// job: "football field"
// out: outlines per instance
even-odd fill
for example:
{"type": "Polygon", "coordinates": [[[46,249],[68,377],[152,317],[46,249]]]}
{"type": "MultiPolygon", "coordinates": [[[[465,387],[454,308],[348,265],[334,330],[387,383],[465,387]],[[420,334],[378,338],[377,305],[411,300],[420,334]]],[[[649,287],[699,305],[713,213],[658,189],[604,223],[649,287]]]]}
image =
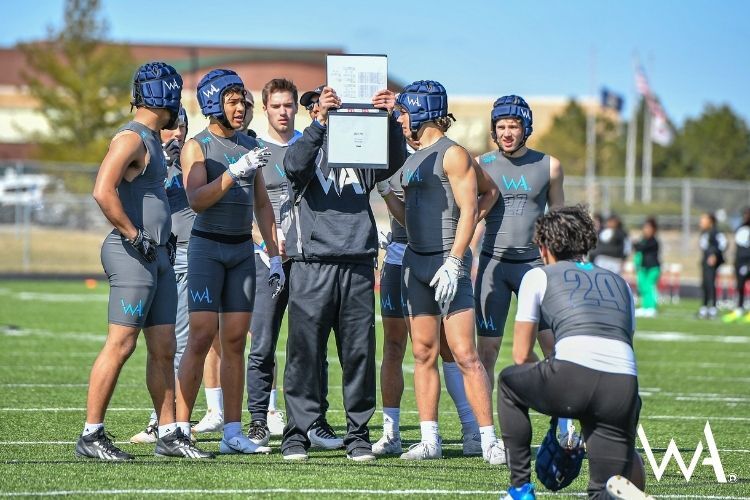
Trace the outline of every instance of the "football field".
{"type": "MultiPolygon", "coordinates": [[[[107,284],[101,282],[89,289],[82,282],[34,281],[20,282],[0,281],[0,496],[95,496],[103,495],[132,497],[221,495],[227,497],[365,497],[406,495],[425,498],[475,497],[494,498],[510,483],[507,467],[493,467],[479,459],[462,457],[460,425],[452,402],[443,388],[440,417],[444,460],[408,463],[396,457],[381,458],[372,463],[356,463],[346,459],[344,451],[311,451],[308,463],[286,463],[280,455],[278,438],[272,441],[273,453],[260,456],[220,456],[214,461],[193,461],[153,457],[153,445],[130,445],[127,439],[145,427],[152,407],[145,386],[145,350],[144,339],[123,370],[106,418],[107,430],[116,436],[115,442],[137,459],[127,463],[108,463],[74,458],[73,448],[84,423],[88,372],[106,336],[107,284]]],[[[686,301],[679,305],[666,306],[657,319],[639,319],[635,340],[643,405],[640,421],[658,469],[673,438],[684,472],[672,457],[658,482],[640,440],[636,441],[646,464],[649,492],[659,498],[750,498],[750,324],[732,324],[694,319],[697,303],[686,301]],[[722,470],[726,483],[717,481],[722,470]]],[[[402,439],[408,444],[419,441],[419,427],[412,382],[413,362],[409,352],[405,361],[406,389],[402,406],[402,439]]],[[[341,399],[341,374],[333,338],[329,344],[330,375],[329,420],[340,436],[346,431],[341,399]]],[[[588,472],[586,461],[581,475],[570,487],[555,495],[537,483],[539,497],[584,498],[588,472]]],[[[535,446],[548,428],[548,417],[532,413],[535,446]]],[[[201,447],[218,452],[220,434],[207,434],[199,438],[201,447]]],[[[373,442],[380,437],[382,419],[379,404],[370,426],[373,442]]],[[[509,363],[510,335],[498,361],[498,370],[509,363]]],[[[202,389],[192,418],[200,419],[206,408],[202,389]]],[[[286,326],[279,342],[280,375],[283,371],[286,326]]],[[[382,330],[377,320],[378,351],[382,346],[382,330]]]]}

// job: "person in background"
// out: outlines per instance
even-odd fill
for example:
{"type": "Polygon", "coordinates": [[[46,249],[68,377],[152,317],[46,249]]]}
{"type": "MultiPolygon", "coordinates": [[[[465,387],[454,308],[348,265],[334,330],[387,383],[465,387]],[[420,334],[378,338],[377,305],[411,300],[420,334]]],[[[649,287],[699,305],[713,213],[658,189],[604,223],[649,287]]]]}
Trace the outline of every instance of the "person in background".
{"type": "Polygon", "coordinates": [[[734,266],[735,270],[737,297],[737,302],[735,310],[723,316],[722,321],[729,323],[740,320],[745,323],[750,323],[750,304],[745,304],[745,288],[746,284],[750,278],[750,207],[746,207],[743,211],[742,222],[735,232],[735,241],[736,249],[734,266]]]}
{"type": "Polygon", "coordinates": [[[716,227],[716,216],[712,213],[703,213],[700,219],[701,234],[699,238],[699,246],[702,252],[701,264],[702,268],[702,287],[703,303],[698,313],[698,319],[713,319],[717,317],[716,300],[716,286],[717,270],[724,262],[724,252],[727,246],[727,240],[724,234],[718,231],[716,227]]]}
{"type": "Polygon", "coordinates": [[[631,243],[619,216],[613,214],[606,218],[605,224],[598,233],[598,242],[595,248],[594,264],[617,274],[621,274],[623,263],[631,251],[631,243]]]}
{"type": "Polygon", "coordinates": [[[636,270],[638,290],[641,298],[641,307],[635,310],[636,317],[655,317],[657,312],[658,294],[658,283],[660,275],[659,242],[656,237],[657,227],[656,219],[650,216],[644,223],[642,230],[642,238],[634,246],[635,253],[634,262],[636,270]]]}

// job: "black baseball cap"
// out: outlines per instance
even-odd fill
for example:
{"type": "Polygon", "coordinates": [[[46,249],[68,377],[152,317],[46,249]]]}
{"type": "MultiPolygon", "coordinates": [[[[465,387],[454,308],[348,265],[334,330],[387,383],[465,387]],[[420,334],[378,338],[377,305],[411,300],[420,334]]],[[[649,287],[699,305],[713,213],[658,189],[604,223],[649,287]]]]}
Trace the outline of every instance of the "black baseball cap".
{"type": "Polygon", "coordinates": [[[325,84],[321,84],[313,90],[305,92],[300,98],[300,103],[303,107],[307,107],[311,104],[314,97],[318,97],[322,94],[325,84]]]}

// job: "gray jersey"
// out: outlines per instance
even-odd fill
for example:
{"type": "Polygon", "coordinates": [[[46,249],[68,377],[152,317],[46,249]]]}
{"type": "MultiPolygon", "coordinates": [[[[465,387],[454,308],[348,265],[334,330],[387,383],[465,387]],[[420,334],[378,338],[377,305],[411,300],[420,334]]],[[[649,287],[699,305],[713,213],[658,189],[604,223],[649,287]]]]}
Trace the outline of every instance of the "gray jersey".
{"type": "Polygon", "coordinates": [[[290,193],[289,185],[283,165],[283,160],[288,148],[289,144],[283,145],[260,138],[257,139],[259,147],[267,147],[271,155],[266,167],[262,170],[265,184],[274,213],[277,228],[281,228],[282,214],[288,213],[291,208],[290,193]]]}
{"type": "Polygon", "coordinates": [[[184,183],[182,171],[178,161],[168,168],[168,174],[164,184],[166,189],[171,213],[172,227],[172,231],[177,237],[177,243],[178,247],[187,247],[190,234],[196,214],[190,207],[188,201],[184,187],[184,183]]]}
{"type": "MultiPolygon", "coordinates": [[[[229,235],[250,235],[252,230],[255,170],[248,177],[239,179],[216,203],[197,215],[193,227],[197,230],[205,232],[229,235]]],[[[245,154],[257,146],[257,142],[254,138],[237,132],[232,138],[217,137],[205,129],[193,138],[198,142],[204,156],[208,184],[223,174],[229,165],[235,163],[245,154]]]]}
{"type": "Polygon", "coordinates": [[[441,137],[436,143],[423,149],[418,150],[407,159],[403,166],[402,183],[405,195],[405,210],[406,228],[409,246],[416,252],[429,253],[448,251],[452,248],[457,228],[460,212],[455,200],[448,178],[443,169],[443,161],[445,153],[455,142],[446,137],[441,137]]]}
{"type": "MultiPolygon", "coordinates": [[[[397,243],[404,244],[408,243],[407,233],[406,230],[394,217],[390,216],[390,223],[391,241],[397,243]]],[[[401,182],[403,170],[403,167],[390,177],[388,181],[392,190],[399,199],[404,200],[404,191],[401,182]]]]}
{"type": "Polygon", "coordinates": [[[144,229],[161,245],[165,245],[170,236],[171,227],[170,210],[166,191],[164,185],[164,181],[167,176],[167,168],[158,132],[152,130],[140,123],[132,121],[118,130],[118,133],[126,130],[135,132],[141,137],[149,156],[149,161],[142,173],[130,181],[123,179],[117,189],[124,211],[133,224],[144,229]]]}
{"type": "Polygon", "coordinates": [[[486,228],[482,248],[483,252],[507,259],[518,260],[529,260],[540,257],[538,249],[532,242],[535,220],[544,213],[547,202],[550,179],[550,157],[540,152],[530,149],[520,158],[509,158],[496,151],[483,154],[479,159],[479,164],[499,188],[501,197],[486,216],[486,228]]]}
{"type": "Polygon", "coordinates": [[[542,320],[553,330],[556,344],[563,338],[578,335],[597,336],[622,341],[631,346],[634,331],[633,300],[628,284],[618,275],[589,263],[566,261],[561,261],[542,268],[547,278],[546,290],[541,303],[542,320]]]}

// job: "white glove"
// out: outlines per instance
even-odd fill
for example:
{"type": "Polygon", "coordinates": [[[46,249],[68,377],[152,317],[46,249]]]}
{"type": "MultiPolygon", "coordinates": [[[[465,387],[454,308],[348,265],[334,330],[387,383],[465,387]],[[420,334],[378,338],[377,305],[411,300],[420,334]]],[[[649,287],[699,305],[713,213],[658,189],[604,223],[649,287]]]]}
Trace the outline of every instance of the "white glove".
{"type": "Polygon", "coordinates": [[[389,193],[393,190],[392,189],[388,180],[382,180],[384,181],[377,182],[376,185],[379,194],[383,197],[384,197],[389,193]]]}
{"type": "Polygon", "coordinates": [[[269,258],[270,266],[270,276],[267,284],[273,289],[272,298],[276,298],[280,294],[284,287],[286,277],[283,268],[281,256],[277,256],[269,258]]]}
{"type": "Polygon", "coordinates": [[[242,156],[238,161],[228,166],[229,175],[236,181],[240,178],[247,177],[258,168],[264,167],[267,163],[271,154],[266,148],[260,148],[256,147],[242,156]]]}
{"type": "Polygon", "coordinates": [[[445,314],[457,291],[459,277],[462,275],[463,265],[461,260],[454,256],[449,255],[443,265],[439,268],[430,282],[430,286],[435,287],[435,299],[443,312],[445,314]]]}

